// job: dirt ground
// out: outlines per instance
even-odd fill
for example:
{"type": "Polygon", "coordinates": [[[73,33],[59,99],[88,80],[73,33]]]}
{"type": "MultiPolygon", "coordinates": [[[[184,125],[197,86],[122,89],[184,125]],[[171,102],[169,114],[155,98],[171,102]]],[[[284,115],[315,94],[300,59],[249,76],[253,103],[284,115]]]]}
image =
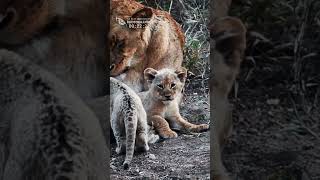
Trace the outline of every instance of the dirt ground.
{"type": "MultiPolygon", "coordinates": [[[[239,85],[237,97],[231,93],[231,102],[234,106],[233,120],[234,124],[233,132],[224,149],[223,156],[224,162],[229,173],[236,180],[320,180],[320,125],[319,90],[310,91],[306,102],[301,101],[293,91],[293,85],[286,82],[284,75],[281,71],[272,73],[259,68],[252,74],[251,78],[247,78],[248,69],[243,67],[238,81],[239,85]]],[[[149,152],[135,155],[130,169],[126,171],[122,169],[123,156],[115,155],[115,145],[112,146],[111,169],[111,179],[209,179],[210,143],[209,132],[198,134],[179,134],[178,138],[163,141],[152,145],[149,152]]],[[[193,123],[209,123],[209,109],[206,85],[203,80],[195,78],[188,85],[184,102],[185,106],[181,108],[181,114],[193,123]]]]}
{"type": "MultiPolygon", "coordinates": [[[[182,179],[180,180],[193,179],[210,179],[210,138],[209,136],[210,132],[203,132],[205,133],[185,134],[179,133],[178,138],[164,140],[150,145],[150,151],[145,153],[135,154],[129,170],[124,170],[122,164],[124,160],[124,155],[116,155],[115,150],[115,144],[111,144],[112,149],[111,150],[112,153],[110,162],[111,178],[112,180],[143,179],[158,179],[175,180],[182,179]]],[[[181,106],[181,114],[189,121],[197,124],[204,123],[209,123],[210,114],[209,111],[208,99],[206,89],[202,90],[206,86],[201,79],[194,78],[191,83],[187,85],[185,99],[181,106]]]]}
{"type": "Polygon", "coordinates": [[[289,88],[293,86],[284,82],[284,74],[280,74],[276,72],[271,73],[260,69],[256,70],[248,81],[243,80],[246,70],[244,70],[240,77],[238,95],[236,99],[233,95],[232,101],[234,105],[234,128],[233,133],[229,141],[224,150],[223,157],[226,167],[233,176],[235,180],[319,180],[320,178],[320,112],[319,103],[316,99],[320,96],[314,90],[309,99],[309,103],[303,103],[294,96],[289,88]]]}

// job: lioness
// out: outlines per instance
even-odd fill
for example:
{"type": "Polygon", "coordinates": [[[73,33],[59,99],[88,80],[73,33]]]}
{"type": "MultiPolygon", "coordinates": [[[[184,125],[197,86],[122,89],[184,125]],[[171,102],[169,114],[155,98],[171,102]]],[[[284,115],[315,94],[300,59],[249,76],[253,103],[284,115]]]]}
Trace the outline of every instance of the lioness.
{"type": "Polygon", "coordinates": [[[213,161],[212,159],[213,167],[212,175],[214,175],[215,179],[228,179],[223,166],[220,155],[221,147],[231,133],[232,123],[231,111],[228,101],[228,95],[230,92],[236,77],[239,71],[246,44],[245,45],[246,39],[246,28],[239,19],[230,17],[225,17],[216,20],[214,24],[210,27],[212,38],[215,39],[215,48],[210,51],[214,53],[212,59],[214,76],[211,80],[210,85],[210,90],[212,93],[211,100],[213,105],[212,108],[214,121],[213,130],[211,136],[213,143],[213,161]]]}
{"type": "Polygon", "coordinates": [[[222,147],[232,130],[232,110],[229,105],[228,100],[228,96],[234,83],[236,77],[240,69],[240,65],[243,57],[246,46],[246,29],[240,19],[232,17],[227,17],[228,12],[232,2],[232,0],[214,0],[210,7],[210,10],[213,16],[211,17],[209,26],[211,45],[211,54],[210,58],[213,75],[210,79],[210,93],[211,109],[213,120],[213,129],[210,136],[212,153],[211,154],[211,179],[218,180],[228,180],[230,179],[226,172],[222,162],[221,155],[222,147]]]}
{"type": "Polygon", "coordinates": [[[180,68],[183,60],[183,49],[185,38],[182,30],[179,24],[167,12],[154,9],[145,6],[133,0],[111,0],[111,26],[109,36],[111,43],[111,75],[116,77],[124,82],[137,92],[139,92],[147,88],[146,83],[144,87],[143,72],[145,68],[150,67],[158,70],[166,67],[170,67],[176,69],[180,68]],[[123,24],[132,18],[145,18],[148,20],[142,28],[130,28],[128,24],[123,24]],[[119,19],[123,20],[123,23],[119,22],[119,19]]]}
{"type": "Polygon", "coordinates": [[[148,121],[152,123],[159,135],[164,138],[172,138],[177,137],[177,133],[170,129],[171,128],[193,132],[201,132],[209,129],[209,125],[205,124],[196,125],[188,122],[180,115],[179,108],[179,104],[181,100],[182,96],[182,90],[183,90],[187,74],[187,70],[184,68],[180,70],[175,71],[171,69],[165,68],[158,71],[152,68],[147,68],[144,72],[144,78],[148,81],[149,90],[144,92],[139,93],[139,95],[142,100],[145,109],[147,113],[148,121]]]}

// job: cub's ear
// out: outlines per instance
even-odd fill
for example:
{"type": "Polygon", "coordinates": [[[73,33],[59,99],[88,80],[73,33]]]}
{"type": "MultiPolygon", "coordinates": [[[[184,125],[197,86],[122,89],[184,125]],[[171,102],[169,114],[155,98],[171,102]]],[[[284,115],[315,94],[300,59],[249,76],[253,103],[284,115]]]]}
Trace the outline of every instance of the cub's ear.
{"type": "Polygon", "coordinates": [[[176,73],[178,78],[179,78],[182,83],[185,83],[187,76],[187,69],[183,67],[179,68],[181,69],[175,71],[175,73],[176,73]]]}
{"type": "Polygon", "coordinates": [[[144,71],[144,79],[148,81],[150,84],[154,79],[155,77],[158,72],[158,71],[152,68],[146,68],[144,71]]]}
{"type": "Polygon", "coordinates": [[[151,8],[146,8],[148,7],[144,8],[138,11],[132,15],[132,18],[152,18],[153,14],[153,12],[151,8]]]}

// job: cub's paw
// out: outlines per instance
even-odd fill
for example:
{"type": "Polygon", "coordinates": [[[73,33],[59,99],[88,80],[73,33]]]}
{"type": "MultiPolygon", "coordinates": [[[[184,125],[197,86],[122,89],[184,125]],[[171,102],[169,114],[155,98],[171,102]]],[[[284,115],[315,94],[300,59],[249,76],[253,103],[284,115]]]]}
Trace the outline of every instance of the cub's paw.
{"type": "Polygon", "coordinates": [[[205,132],[209,130],[210,126],[207,124],[202,124],[198,125],[193,126],[195,127],[190,128],[190,131],[193,132],[200,133],[201,132],[205,132]]]}
{"type": "Polygon", "coordinates": [[[160,139],[159,135],[153,134],[151,135],[149,135],[148,143],[152,144],[158,142],[160,139]]]}
{"type": "Polygon", "coordinates": [[[174,138],[178,137],[177,133],[171,130],[165,130],[167,131],[163,131],[159,132],[159,135],[163,138],[167,139],[170,138],[174,138]]]}

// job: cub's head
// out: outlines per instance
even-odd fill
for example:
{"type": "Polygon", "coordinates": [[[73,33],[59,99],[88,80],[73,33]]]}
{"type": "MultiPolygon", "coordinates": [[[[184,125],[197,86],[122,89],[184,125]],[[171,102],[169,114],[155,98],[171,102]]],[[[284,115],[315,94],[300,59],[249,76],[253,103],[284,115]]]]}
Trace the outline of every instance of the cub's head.
{"type": "Polygon", "coordinates": [[[187,71],[184,67],[179,70],[174,70],[165,68],[158,71],[152,68],[148,68],[144,70],[144,77],[147,82],[149,86],[149,91],[153,92],[153,97],[157,98],[158,100],[166,102],[167,101],[173,101],[179,95],[180,95],[184,87],[185,82],[187,75],[187,71]]]}
{"type": "Polygon", "coordinates": [[[20,44],[33,37],[37,33],[43,29],[54,17],[60,15],[64,13],[64,0],[0,0],[0,44],[6,44],[11,45],[20,44]]]}
{"type": "Polygon", "coordinates": [[[116,76],[124,72],[131,67],[137,65],[142,62],[146,52],[150,37],[150,28],[153,21],[154,14],[152,9],[148,8],[143,8],[135,13],[130,17],[126,19],[122,19],[119,17],[112,17],[111,23],[111,27],[109,35],[109,41],[111,44],[111,51],[110,53],[111,59],[110,66],[111,76],[116,76]],[[129,20],[137,19],[138,18],[143,18],[147,20],[145,23],[128,23],[129,20]]]}

